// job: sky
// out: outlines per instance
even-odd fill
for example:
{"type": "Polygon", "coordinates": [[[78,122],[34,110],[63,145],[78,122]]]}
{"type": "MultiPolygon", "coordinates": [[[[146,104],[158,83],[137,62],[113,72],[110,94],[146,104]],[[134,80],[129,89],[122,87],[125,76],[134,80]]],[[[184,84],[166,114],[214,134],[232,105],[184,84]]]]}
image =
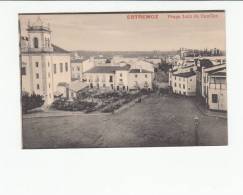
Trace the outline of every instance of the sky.
{"type": "Polygon", "coordinates": [[[26,28],[27,28],[28,20],[31,24],[36,22],[38,17],[45,23],[49,23],[52,33],[52,42],[57,45],[67,50],[117,51],[149,51],[156,50],[165,51],[176,50],[182,47],[195,49],[214,48],[225,50],[225,16],[224,12],[212,12],[210,13],[145,13],[141,14],[136,13],[102,14],[57,14],[25,15],[19,15],[20,22],[21,34],[23,36],[27,35],[26,28]],[[158,15],[156,19],[128,19],[128,15],[158,15]]]}

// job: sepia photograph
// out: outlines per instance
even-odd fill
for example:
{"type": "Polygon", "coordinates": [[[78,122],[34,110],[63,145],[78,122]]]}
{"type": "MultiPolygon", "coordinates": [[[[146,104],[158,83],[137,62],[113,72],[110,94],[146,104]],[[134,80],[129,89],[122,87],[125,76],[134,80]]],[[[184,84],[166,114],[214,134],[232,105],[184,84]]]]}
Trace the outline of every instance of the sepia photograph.
{"type": "Polygon", "coordinates": [[[19,51],[22,118],[22,149],[85,148],[153,147],[208,146],[223,146],[228,144],[227,115],[227,74],[225,16],[225,10],[199,10],[194,11],[127,12],[81,13],[19,13],[18,17],[19,41],[19,51]]]}

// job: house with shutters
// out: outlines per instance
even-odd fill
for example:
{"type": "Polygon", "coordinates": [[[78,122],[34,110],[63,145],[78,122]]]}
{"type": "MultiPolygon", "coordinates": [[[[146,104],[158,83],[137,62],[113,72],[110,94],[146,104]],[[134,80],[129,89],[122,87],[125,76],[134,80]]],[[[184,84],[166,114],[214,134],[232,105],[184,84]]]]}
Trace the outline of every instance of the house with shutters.
{"type": "Polygon", "coordinates": [[[152,78],[153,72],[145,69],[139,68],[140,69],[131,68],[131,65],[127,64],[122,66],[118,65],[108,66],[96,66],[85,72],[84,71],[84,76],[87,83],[90,88],[102,89],[115,90],[119,90],[126,91],[138,89],[146,89],[151,90],[152,88],[152,78]]]}

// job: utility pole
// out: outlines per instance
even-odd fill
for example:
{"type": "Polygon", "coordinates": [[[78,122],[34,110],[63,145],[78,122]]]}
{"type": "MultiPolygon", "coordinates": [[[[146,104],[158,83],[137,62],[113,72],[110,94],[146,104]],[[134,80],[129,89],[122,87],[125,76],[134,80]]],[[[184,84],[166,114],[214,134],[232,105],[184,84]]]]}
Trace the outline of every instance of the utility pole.
{"type": "Polygon", "coordinates": [[[199,120],[198,116],[195,116],[194,119],[194,127],[195,141],[195,145],[198,146],[199,144],[199,139],[198,130],[199,124],[199,120]]]}

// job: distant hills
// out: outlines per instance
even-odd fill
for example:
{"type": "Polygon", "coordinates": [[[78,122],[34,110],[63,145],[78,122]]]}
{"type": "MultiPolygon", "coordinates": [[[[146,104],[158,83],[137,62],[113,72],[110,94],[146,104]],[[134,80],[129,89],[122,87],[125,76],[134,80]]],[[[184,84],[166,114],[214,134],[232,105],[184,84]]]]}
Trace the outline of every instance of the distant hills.
{"type": "Polygon", "coordinates": [[[71,51],[73,56],[75,55],[75,53],[79,55],[80,56],[84,56],[82,57],[87,58],[91,56],[95,56],[102,55],[105,57],[112,57],[115,55],[120,55],[126,57],[144,57],[144,56],[148,57],[163,56],[170,55],[174,55],[178,54],[178,51],[91,51],[81,50],[77,50],[75,51],[71,51]]]}

